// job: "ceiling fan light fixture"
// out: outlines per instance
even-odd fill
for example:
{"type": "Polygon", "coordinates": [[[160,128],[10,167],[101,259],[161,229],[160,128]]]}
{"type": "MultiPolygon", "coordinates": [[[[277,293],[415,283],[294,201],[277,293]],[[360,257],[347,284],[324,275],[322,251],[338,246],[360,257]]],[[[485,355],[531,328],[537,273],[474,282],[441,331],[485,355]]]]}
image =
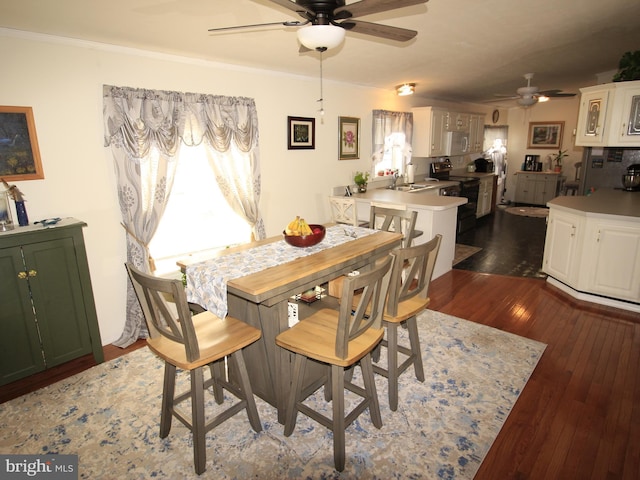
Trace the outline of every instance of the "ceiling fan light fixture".
{"type": "Polygon", "coordinates": [[[406,83],[396,87],[396,91],[398,96],[405,96],[412,95],[415,91],[415,83],[406,83]]]}
{"type": "Polygon", "coordinates": [[[538,100],[536,97],[532,96],[526,96],[517,100],[517,103],[522,106],[530,106],[535,104],[538,100]]]}
{"type": "Polygon", "coordinates": [[[546,102],[550,100],[550,97],[549,97],[545,95],[542,95],[538,96],[538,102],[542,102],[540,103],[546,102]]]}
{"type": "Polygon", "coordinates": [[[297,36],[299,41],[303,46],[312,50],[324,50],[334,48],[338,46],[343,42],[346,31],[341,27],[330,25],[308,25],[297,30],[297,36]]]}

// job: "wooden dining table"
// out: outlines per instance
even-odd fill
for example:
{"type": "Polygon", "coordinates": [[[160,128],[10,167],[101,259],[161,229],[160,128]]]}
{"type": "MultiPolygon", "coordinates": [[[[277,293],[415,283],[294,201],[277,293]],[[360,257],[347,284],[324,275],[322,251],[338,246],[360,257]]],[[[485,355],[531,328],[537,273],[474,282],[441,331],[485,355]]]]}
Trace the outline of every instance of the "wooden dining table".
{"type": "MultiPolygon", "coordinates": [[[[262,333],[260,340],[245,348],[244,353],[253,392],[277,409],[279,422],[284,424],[286,401],[290,387],[292,368],[292,354],[276,345],[275,339],[278,334],[289,328],[288,313],[288,302],[291,297],[355,270],[364,268],[401,245],[402,234],[383,231],[377,232],[354,239],[346,243],[319,251],[276,266],[272,266],[238,278],[229,279],[227,283],[227,300],[228,314],[260,329],[262,333]]],[[[283,241],[281,236],[223,250],[219,255],[225,255],[257,247],[272,242],[283,241]]],[[[307,372],[305,383],[312,384],[323,374],[324,368],[319,364],[307,372]]],[[[186,260],[177,263],[184,271],[192,261],[186,260]]],[[[237,376],[231,365],[229,372],[231,379],[237,376]]],[[[189,288],[198,288],[195,284],[189,288]]]]}

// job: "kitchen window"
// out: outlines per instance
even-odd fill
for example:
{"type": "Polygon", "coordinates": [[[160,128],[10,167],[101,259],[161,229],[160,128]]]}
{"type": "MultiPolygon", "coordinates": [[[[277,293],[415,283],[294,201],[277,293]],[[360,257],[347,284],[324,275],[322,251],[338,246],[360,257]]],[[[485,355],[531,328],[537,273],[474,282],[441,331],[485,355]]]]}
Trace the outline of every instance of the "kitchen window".
{"type": "Polygon", "coordinates": [[[411,162],[412,150],[411,146],[413,125],[413,114],[409,112],[396,112],[380,110],[373,110],[373,170],[372,174],[376,175],[381,171],[397,170],[400,175],[404,174],[406,165],[411,162]]]}

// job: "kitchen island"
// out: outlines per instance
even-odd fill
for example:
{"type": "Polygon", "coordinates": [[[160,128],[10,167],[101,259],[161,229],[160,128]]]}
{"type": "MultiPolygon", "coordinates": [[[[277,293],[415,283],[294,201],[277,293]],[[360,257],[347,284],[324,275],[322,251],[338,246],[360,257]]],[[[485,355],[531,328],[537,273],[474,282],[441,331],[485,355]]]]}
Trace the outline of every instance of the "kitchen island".
{"type": "Polygon", "coordinates": [[[633,311],[640,312],[640,192],[629,192],[621,190],[603,188],[588,196],[560,196],[548,202],[550,210],[544,250],[543,269],[549,276],[547,281],[576,298],[633,311]]]}
{"type": "Polygon", "coordinates": [[[400,205],[418,212],[415,228],[425,233],[414,240],[414,244],[420,244],[429,241],[437,234],[442,234],[441,244],[432,279],[434,279],[451,270],[455,252],[457,207],[467,203],[467,199],[462,197],[440,196],[438,191],[443,187],[456,184],[458,182],[433,182],[434,186],[414,192],[393,190],[384,188],[370,189],[364,193],[357,193],[353,195],[357,203],[358,218],[362,221],[369,221],[371,203],[388,204],[389,206],[400,205]]]}

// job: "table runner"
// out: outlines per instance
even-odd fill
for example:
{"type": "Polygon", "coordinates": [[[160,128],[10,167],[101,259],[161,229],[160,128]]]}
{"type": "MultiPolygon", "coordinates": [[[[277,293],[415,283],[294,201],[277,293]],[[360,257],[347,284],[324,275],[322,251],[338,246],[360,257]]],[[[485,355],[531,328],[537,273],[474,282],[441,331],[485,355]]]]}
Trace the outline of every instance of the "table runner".
{"type": "Polygon", "coordinates": [[[188,301],[200,305],[221,318],[227,316],[227,281],[258,272],[262,270],[289,262],[301,257],[307,256],[377,232],[368,228],[338,225],[327,228],[325,238],[319,244],[304,248],[294,247],[281,240],[238,252],[195,263],[186,267],[186,293],[188,301]]]}

